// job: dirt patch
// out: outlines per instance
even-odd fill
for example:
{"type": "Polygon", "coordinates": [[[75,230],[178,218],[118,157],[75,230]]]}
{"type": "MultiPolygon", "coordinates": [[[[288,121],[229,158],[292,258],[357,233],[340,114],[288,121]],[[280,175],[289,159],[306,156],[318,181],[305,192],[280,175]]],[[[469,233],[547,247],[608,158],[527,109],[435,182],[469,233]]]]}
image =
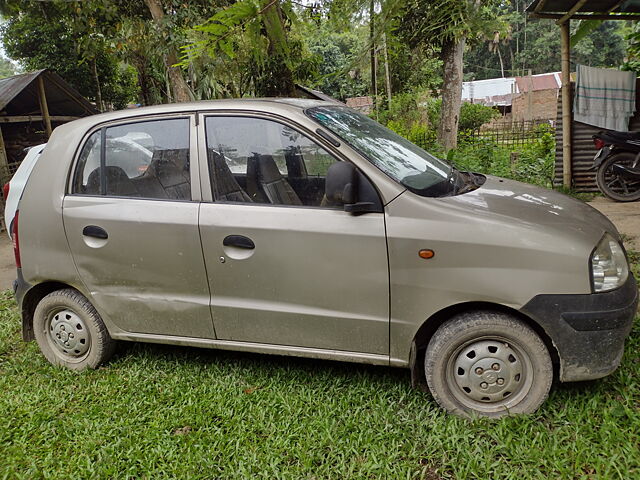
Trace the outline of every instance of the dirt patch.
{"type": "Polygon", "coordinates": [[[640,251],[640,202],[629,202],[625,203],[612,201],[602,197],[597,197],[592,201],[588,203],[608,217],[616,226],[620,233],[624,234],[625,238],[625,246],[629,249],[640,251]]]}
{"type": "Polygon", "coordinates": [[[16,278],[16,270],[12,244],[6,232],[0,232],[0,290],[12,289],[13,282],[16,278]]]}

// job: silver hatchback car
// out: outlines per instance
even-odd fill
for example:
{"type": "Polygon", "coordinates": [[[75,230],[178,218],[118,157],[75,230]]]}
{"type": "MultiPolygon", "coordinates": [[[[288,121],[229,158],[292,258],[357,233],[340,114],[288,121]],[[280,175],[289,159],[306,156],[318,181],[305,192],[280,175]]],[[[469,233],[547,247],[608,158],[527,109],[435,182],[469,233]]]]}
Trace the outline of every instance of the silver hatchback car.
{"type": "Polygon", "coordinates": [[[358,362],[409,368],[413,384],[426,384],[439,404],[454,414],[497,416],[535,411],[547,397],[553,378],[565,381],[595,379],[611,373],[618,366],[637,306],[637,289],[617,230],[606,218],[587,205],[558,193],[499,178],[459,171],[359,113],[332,102],[290,99],[214,101],[151,107],[92,116],[57,127],[32,170],[11,226],[18,269],[16,295],[22,312],[24,340],[35,339],[48,361],[74,369],[95,368],[110,357],[116,340],[163,343],[358,362]]]}

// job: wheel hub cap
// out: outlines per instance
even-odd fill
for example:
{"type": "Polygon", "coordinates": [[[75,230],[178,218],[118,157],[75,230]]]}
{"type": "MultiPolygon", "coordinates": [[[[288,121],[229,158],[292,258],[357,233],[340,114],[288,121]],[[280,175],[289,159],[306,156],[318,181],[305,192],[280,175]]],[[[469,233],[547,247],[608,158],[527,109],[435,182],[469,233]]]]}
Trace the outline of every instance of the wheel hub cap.
{"type": "Polygon", "coordinates": [[[483,403],[501,401],[508,398],[524,384],[523,366],[516,350],[506,343],[497,341],[483,340],[469,344],[459,352],[453,364],[455,382],[465,396],[475,401],[483,403]]]}
{"type": "Polygon", "coordinates": [[[53,344],[63,354],[74,357],[78,357],[86,354],[89,348],[89,332],[83,320],[71,310],[64,310],[55,313],[51,318],[49,325],[49,335],[53,344]]]}

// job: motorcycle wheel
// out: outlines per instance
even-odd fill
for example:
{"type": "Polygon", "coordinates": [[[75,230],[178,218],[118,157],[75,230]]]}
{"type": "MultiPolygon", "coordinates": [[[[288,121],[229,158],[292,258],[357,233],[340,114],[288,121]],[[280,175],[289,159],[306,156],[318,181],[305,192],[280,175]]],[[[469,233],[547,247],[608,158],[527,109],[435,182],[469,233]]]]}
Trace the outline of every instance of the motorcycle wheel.
{"type": "Polygon", "coordinates": [[[596,182],[601,192],[607,197],[615,201],[624,202],[636,201],[640,199],[640,181],[626,180],[620,176],[613,173],[612,168],[615,163],[630,168],[637,168],[634,163],[637,154],[630,152],[620,152],[612,155],[604,160],[597,171],[596,182]]]}

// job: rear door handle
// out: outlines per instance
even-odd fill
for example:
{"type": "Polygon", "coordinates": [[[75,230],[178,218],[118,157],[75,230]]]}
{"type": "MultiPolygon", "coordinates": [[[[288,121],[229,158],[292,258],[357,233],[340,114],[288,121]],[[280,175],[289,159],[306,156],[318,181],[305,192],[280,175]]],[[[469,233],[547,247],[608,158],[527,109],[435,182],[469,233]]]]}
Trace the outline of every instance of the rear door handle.
{"type": "Polygon", "coordinates": [[[255,245],[253,241],[249,238],[245,236],[239,235],[230,235],[225,237],[223,241],[223,246],[231,246],[244,249],[254,249],[255,245]]]}
{"type": "Polygon", "coordinates": [[[106,231],[101,227],[93,225],[89,225],[84,227],[83,231],[83,235],[100,239],[108,239],[108,235],[106,231]]]}

